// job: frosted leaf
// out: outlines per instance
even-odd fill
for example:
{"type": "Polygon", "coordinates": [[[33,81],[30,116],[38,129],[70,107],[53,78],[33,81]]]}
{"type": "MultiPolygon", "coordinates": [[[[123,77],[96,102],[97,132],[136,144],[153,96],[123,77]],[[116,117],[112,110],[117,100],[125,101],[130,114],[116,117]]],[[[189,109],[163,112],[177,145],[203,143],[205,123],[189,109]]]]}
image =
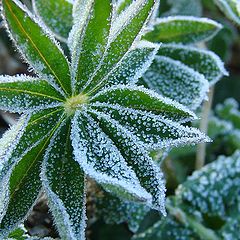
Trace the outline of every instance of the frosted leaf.
{"type": "Polygon", "coordinates": [[[240,25],[240,4],[238,0],[214,0],[214,1],[225,15],[231,20],[240,25]]]}
{"type": "Polygon", "coordinates": [[[168,97],[177,101],[193,110],[200,106],[203,100],[207,98],[207,94],[209,87],[208,81],[205,78],[205,77],[197,72],[178,61],[162,56],[157,56],[149,69],[145,74],[143,78],[147,84],[149,88],[154,90],[160,94],[164,96],[168,97]]]}
{"type": "Polygon", "coordinates": [[[46,27],[46,26],[33,16],[33,15],[20,1],[16,0],[12,1],[8,0],[2,0],[2,16],[10,36],[19,51],[29,64],[32,69],[39,75],[43,78],[48,80],[52,85],[57,85],[62,94],[67,94],[71,93],[69,65],[67,60],[63,53],[63,52],[59,45],[54,38],[51,33],[46,27]],[[16,23],[16,18],[18,20],[16,23]]]}
{"type": "Polygon", "coordinates": [[[0,180],[2,195],[5,195],[5,199],[8,203],[4,211],[0,210],[1,214],[1,223],[0,228],[3,232],[5,234],[17,225],[26,215],[36,200],[41,188],[41,184],[39,174],[44,151],[48,143],[49,135],[52,130],[56,125],[60,118],[59,111],[55,111],[49,112],[49,110],[45,110],[32,116],[28,122],[27,126],[19,141],[16,143],[13,142],[13,149],[12,154],[6,159],[0,176],[0,180]]]}
{"type": "Polygon", "coordinates": [[[200,0],[176,0],[178,1],[172,0],[167,0],[167,3],[171,5],[171,6],[170,10],[164,13],[163,16],[171,16],[175,15],[188,16],[195,16],[200,17],[202,14],[202,4],[200,0]]]}
{"type": "Polygon", "coordinates": [[[152,226],[145,231],[140,233],[135,234],[132,238],[132,240],[183,240],[191,240],[189,239],[199,240],[198,236],[194,232],[189,226],[184,226],[180,223],[173,217],[169,215],[167,217],[162,219],[162,220],[157,222],[152,226]]]}
{"type": "Polygon", "coordinates": [[[118,64],[114,71],[109,74],[107,78],[107,87],[112,86],[110,85],[125,84],[132,84],[136,83],[138,79],[142,76],[149,67],[154,59],[155,56],[159,48],[159,44],[153,44],[149,42],[143,41],[141,41],[137,46],[137,47],[133,49],[129,52],[126,55],[118,64]]]}
{"type": "Polygon", "coordinates": [[[107,49],[106,50],[104,56],[97,69],[96,72],[92,78],[90,78],[84,89],[85,92],[91,92],[96,91],[104,87],[107,81],[107,77],[114,71],[120,61],[124,58],[131,48],[139,41],[143,31],[146,25],[149,20],[151,14],[156,4],[155,0],[135,0],[126,10],[121,13],[113,23],[111,27],[110,32],[107,49]]]}
{"type": "MultiPolygon", "coordinates": [[[[106,48],[108,43],[108,38],[112,19],[112,9],[110,0],[95,0],[92,4],[87,10],[89,13],[88,18],[87,18],[81,34],[78,38],[75,38],[73,43],[74,47],[72,50],[72,66],[73,78],[75,78],[76,83],[73,82],[73,87],[78,93],[90,78],[91,79],[102,59],[106,48]]],[[[73,30],[79,31],[79,26],[81,29],[82,21],[82,17],[80,22],[79,20],[73,27],[73,30]]],[[[82,16],[82,12],[78,13],[82,16]]]]}
{"type": "Polygon", "coordinates": [[[119,224],[125,222],[127,222],[129,228],[132,232],[136,232],[138,229],[142,221],[150,209],[146,206],[145,205],[134,202],[123,200],[115,197],[107,193],[104,193],[104,195],[96,200],[97,202],[97,215],[98,215],[103,218],[106,223],[109,224],[119,224]]]}
{"type": "Polygon", "coordinates": [[[125,128],[140,140],[144,145],[148,149],[154,149],[159,148],[159,149],[179,146],[180,145],[197,143],[210,140],[206,136],[196,129],[183,126],[178,123],[172,121],[167,119],[160,115],[155,115],[150,113],[146,111],[142,111],[134,109],[126,108],[116,105],[105,106],[100,104],[94,104],[90,107],[98,111],[90,110],[89,111],[106,118],[107,119],[112,119],[116,120],[118,124],[125,128]]]}
{"type": "Polygon", "coordinates": [[[213,216],[217,216],[223,220],[227,220],[229,212],[229,209],[234,208],[239,205],[240,167],[240,152],[236,151],[232,156],[228,157],[220,156],[216,161],[212,163],[207,165],[199,171],[196,171],[192,176],[188,178],[186,182],[178,187],[176,194],[181,200],[187,203],[190,203],[191,207],[188,211],[198,211],[202,214],[206,214],[210,217],[213,216]]]}
{"type": "Polygon", "coordinates": [[[77,112],[73,120],[72,133],[72,142],[76,161],[78,162],[85,173],[103,186],[107,191],[111,191],[123,197],[125,195],[130,198],[134,198],[143,201],[151,201],[151,197],[141,186],[134,172],[131,167],[130,168],[114,143],[102,130],[98,123],[92,119],[93,118],[81,112],[77,112]]]}
{"type": "Polygon", "coordinates": [[[192,112],[182,105],[168,98],[164,97],[160,95],[155,92],[145,88],[137,86],[116,85],[110,88],[103,90],[90,99],[92,103],[102,103],[107,105],[111,104],[112,105],[116,104],[125,107],[132,108],[138,110],[147,111],[154,114],[161,114],[161,116],[165,117],[172,120],[182,122],[191,120],[196,119],[196,115],[192,112]]]}
{"type": "Polygon", "coordinates": [[[41,19],[55,34],[56,38],[57,38],[61,41],[65,42],[68,40],[66,40],[71,29],[72,25],[72,3],[66,0],[47,0],[49,1],[41,0],[33,0],[32,2],[34,11],[41,19]]]}
{"type": "Polygon", "coordinates": [[[165,188],[164,184],[163,175],[159,167],[155,163],[149,155],[149,152],[145,149],[144,145],[140,142],[138,138],[124,128],[115,121],[106,117],[107,116],[98,114],[95,117],[99,122],[101,128],[112,140],[121,153],[129,167],[131,167],[135,173],[141,185],[152,197],[152,201],[146,203],[148,206],[161,212],[165,215],[165,188]]]}
{"type": "Polygon", "coordinates": [[[234,127],[240,129],[240,111],[239,107],[240,107],[238,102],[234,99],[232,98],[228,98],[230,99],[226,99],[223,104],[218,104],[216,107],[216,112],[217,116],[218,116],[227,121],[231,121],[234,127]]]}
{"type": "Polygon", "coordinates": [[[222,239],[227,240],[240,240],[240,238],[238,230],[240,227],[240,219],[239,215],[235,216],[233,217],[235,218],[231,218],[227,219],[227,222],[222,229],[221,228],[220,234],[222,238],[222,239]]]}
{"type": "Polygon", "coordinates": [[[85,230],[86,212],[85,206],[86,202],[85,195],[85,179],[84,174],[79,165],[73,158],[72,148],[70,138],[70,121],[63,123],[55,133],[52,139],[44,157],[43,166],[41,172],[41,177],[43,184],[43,186],[48,198],[48,203],[55,220],[55,224],[57,225],[59,233],[62,239],[80,240],[85,239],[84,232],[85,230]]]}
{"type": "Polygon", "coordinates": [[[224,67],[224,65],[220,58],[215,54],[213,52],[192,47],[178,44],[163,44],[160,49],[159,48],[158,55],[159,55],[171,58],[179,61],[205,76],[205,78],[209,81],[210,85],[214,85],[223,75],[227,76],[229,74],[228,73],[224,67]]]}
{"type": "Polygon", "coordinates": [[[153,42],[159,42],[168,43],[172,42],[177,43],[185,43],[183,44],[195,43],[208,40],[212,38],[222,29],[222,25],[212,20],[205,18],[199,18],[191,16],[168,16],[170,17],[160,18],[156,19],[153,25],[153,29],[144,35],[144,39],[153,42]]]}
{"type": "Polygon", "coordinates": [[[48,108],[52,108],[57,106],[62,105],[63,99],[62,95],[45,80],[41,80],[37,78],[28,77],[24,75],[20,76],[0,76],[0,109],[18,113],[44,109],[48,108]]]}

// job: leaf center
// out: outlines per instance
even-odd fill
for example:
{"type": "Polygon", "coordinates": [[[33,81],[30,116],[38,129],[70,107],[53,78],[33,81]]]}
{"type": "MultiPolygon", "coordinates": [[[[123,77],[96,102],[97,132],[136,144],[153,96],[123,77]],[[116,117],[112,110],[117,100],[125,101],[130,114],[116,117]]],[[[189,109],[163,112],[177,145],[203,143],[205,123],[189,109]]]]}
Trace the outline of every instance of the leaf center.
{"type": "Polygon", "coordinates": [[[77,109],[80,109],[83,104],[87,104],[89,99],[89,97],[85,94],[80,94],[76,96],[74,96],[72,97],[67,99],[64,105],[64,108],[67,115],[70,116],[74,114],[77,109]]]}

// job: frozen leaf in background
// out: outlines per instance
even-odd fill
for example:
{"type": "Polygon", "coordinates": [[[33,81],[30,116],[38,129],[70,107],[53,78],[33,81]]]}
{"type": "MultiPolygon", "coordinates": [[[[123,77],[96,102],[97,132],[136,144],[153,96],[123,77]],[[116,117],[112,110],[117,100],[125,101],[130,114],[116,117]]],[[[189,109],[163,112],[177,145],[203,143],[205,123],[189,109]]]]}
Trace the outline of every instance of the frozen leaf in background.
{"type": "Polygon", "coordinates": [[[227,121],[231,121],[234,127],[240,129],[240,113],[239,104],[235,99],[231,98],[227,99],[226,99],[223,104],[220,104],[216,106],[216,112],[218,116],[227,121]]]}
{"type": "Polygon", "coordinates": [[[240,212],[239,205],[240,175],[240,152],[236,151],[233,155],[229,157],[221,156],[214,162],[205,166],[201,170],[197,171],[182,184],[177,188],[176,195],[173,199],[167,202],[167,208],[169,211],[169,215],[158,222],[146,231],[135,235],[132,239],[137,240],[143,239],[146,240],[158,240],[165,239],[178,240],[182,239],[187,240],[192,237],[194,239],[213,239],[217,240],[222,239],[226,240],[231,239],[239,239],[238,235],[236,236],[235,233],[239,225],[239,220],[235,215],[240,212]],[[227,238],[231,236],[235,236],[236,238],[227,238]]]}
{"type": "Polygon", "coordinates": [[[237,24],[240,25],[240,2],[237,0],[214,0],[214,1],[224,14],[231,20],[237,24]]]}
{"type": "Polygon", "coordinates": [[[222,61],[217,55],[210,51],[204,50],[189,46],[186,46],[178,44],[163,44],[159,50],[157,55],[168,57],[177,60],[198,72],[204,75],[207,80],[208,80],[210,85],[214,85],[216,82],[220,80],[222,76],[227,75],[229,74],[226,70],[222,61]]]}
{"type": "Polygon", "coordinates": [[[208,82],[203,75],[195,71],[189,67],[180,62],[164,56],[156,56],[155,60],[151,66],[144,75],[143,79],[149,88],[154,90],[160,94],[164,96],[168,97],[182,104],[187,106],[191,109],[195,109],[200,106],[203,100],[206,99],[209,86],[208,82]]]}
{"type": "Polygon", "coordinates": [[[136,232],[138,229],[140,224],[150,209],[146,206],[142,204],[137,204],[139,203],[124,200],[115,197],[105,192],[103,196],[98,198],[97,201],[97,214],[104,219],[104,221],[108,224],[118,224],[126,222],[127,223],[129,228],[132,232],[136,232]]]}
{"type": "Polygon", "coordinates": [[[62,41],[66,42],[70,31],[72,27],[72,7],[73,7],[72,3],[67,0],[34,0],[32,1],[33,5],[33,8],[35,12],[48,27],[55,33],[57,38],[61,41],[62,41]]]}
{"type": "Polygon", "coordinates": [[[184,15],[195,16],[200,17],[202,14],[202,4],[200,0],[167,0],[167,3],[172,6],[171,7],[170,10],[164,13],[163,16],[170,16],[175,15],[186,16],[184,15]]]}
{"type": "Polygon", "coordinates": [[[153,30],[146,33],[143,38],[151,42],[158,42],[169,43],[171,42],[176,43],[191,44],[204,41],[207,41],[215,36],[221,29],[222,25],[212,20],[205,18],[200,18],[189,16],[175,16],[171,17],[161,18],[156,19],[153,23],[153,30]]]}

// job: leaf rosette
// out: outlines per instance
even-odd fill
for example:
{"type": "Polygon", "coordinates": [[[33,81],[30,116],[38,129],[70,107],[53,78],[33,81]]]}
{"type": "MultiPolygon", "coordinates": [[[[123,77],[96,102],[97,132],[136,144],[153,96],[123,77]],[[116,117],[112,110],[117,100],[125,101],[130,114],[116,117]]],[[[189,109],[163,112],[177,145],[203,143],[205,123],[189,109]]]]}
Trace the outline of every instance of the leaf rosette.
{"type": "Polygon", "coordinates": [[[0,200],[0,236],[5,236],[25,219],[42,190],[46,193],[61,239],[84,239],[84,233],[86,217],[86,177],[93,179],[107,191],[124,199],[140,202],[165,214],[165,189],[163,175],[159,167],[148,154],[150,150],[195,143],[209,139],[197,129],[186,127],[183,123],[195,119],[195,114],[180,104],[153,91],[135,84],[142,76],[151,64],[160,46],[141,39],[146,27],[158,5],[158,0],[136,0],[118,15],[114,4],[109,0],[76,0],[73,6],[73,26],[67,41],[70,51],[70,61],[66,56],[52,33],[42,22],[17,0],[2,0],[2,15],[11,38],[24,59],[35,73],[35,77],[21,75],[0,77],[0,109],[23,114],[17,125],[7,132],[1,141],[0,184],[1,193],[0,200]]]}

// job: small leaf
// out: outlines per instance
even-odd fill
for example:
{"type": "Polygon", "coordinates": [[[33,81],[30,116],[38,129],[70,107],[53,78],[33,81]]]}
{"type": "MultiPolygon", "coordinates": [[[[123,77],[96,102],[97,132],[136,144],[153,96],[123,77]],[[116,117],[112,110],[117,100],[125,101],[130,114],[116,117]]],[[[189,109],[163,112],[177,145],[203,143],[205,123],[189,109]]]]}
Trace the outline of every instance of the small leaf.
{"type": "Polygon", "coordinates": [[[110,119],[103,115],[97,115],[94,119],[98,119],[101,128],[104,132],[107,135],[111,138],[115,145],[119,150],[126,161],[127,165],[131,167],[135,173],[141,185],[147,192],[151,197],[146,204],[150,207],[159,211],[163,214],[165,214],[165,188],[164,184],[163,175],[158,165],[149,157],[149,153],[141,143],[138,138],[124,128],[115,121],[110,119]]]}
{"type": "Polygon", "coordinates": [[[209,81],[210,85],[214,85],[223,75],[227,76],[228,72],[225,70],[224,65],[220,58],[215,54],[213,52],[200,49],[188,46],[181,45],[177,44],[163,44],[159,50],[157,55],[165,56],[181,62],[198,72],[204,75],[207,80],[209,81]]]}
{"type": "Polygon", "coordinates": [[[227,17],[234,22],[239,25],[240,25],[240,4],[238,0],[214,0],[214,1],[216,4],[227,17]]]}
{"type": "Polygon", "coordinates": [[[41,188],[41,183],[39,174],[44,152],[51,136],[59,124],[48,115],[49,120],[52,120],[44,124],[40,121],[48,119],[47,118],[44,113],[43,119],[36,113],[29,121],[28,126],[22,136],[20,142],[16,146],[14,151],[7,161],[5,161],[5,165],[0,174],[0,183],[3,195],[5,196],[4,201],[7,201],[7,204],[0,202],[0,214],[2,235],[5,235],[19,223],[19,221],[22,221],[36,200],[41,188]],[[38,125],[38,129],[37,133],[33,134],[34,124],[38,125]],[[50,125],[51,121],[55,123],[54,125],[50,125]],[[45,131],[47,135],[41,135],[45,131]],[[32,143],[31,147],[28,143],[32,143]],[[39,139],[39,135],[42,137],[39,139]]]}
{"type": "Polygon", "coordinates": [[[181,145],[198,143],[207,139],[206,136],[196,129],[183,126],[177,123],[165,118],[160,114],[156,115],[149,112],[123,107],[116,105],[112,105],[106,106],[102,104],[92,104],[91,108],[97,110],[89,110],[98,115],[104,115],[108,118],[114,119],[115,120],[134,135],[137,136],[147,149],[161,149],[165,148],[174,147],[181,145]]]}
{"type": "Polygon", "coordinates": [[[102,217],[107,224],[118,224],[126,222],[128,223],[129,228],[132,232],[136,232],[145,216],[150,209],[146,206],[142,204],[139,204],[135,202],[127,201],[117,198],[107,193],[104,193],[104,196],[97,199],[97,214],[102,217]]]}
{"type": "Polygon", "coordinates": [[[114,143],[102,130],[98,125],[96,121],[93,120],[91,116],[77,111],[73,121],[72,139],[75,158],[85,173],[103,186],[108,191],[113,192],[119,196],[142,201],[149,201],[151,197],[141,186],[133,170],[130,168],[114,143]]]}
{"type": "Polygon", "coordinates": [[[72,148],[70,138],[70,121],[63,123],[55,133],[52,139],[45,155],[41,175],[44,189],[47,195],[50,208],[55,220],[54,220],[62,239],[77,240],[85,239],[84,235],[86,218],[85,213],[85,179],[84,174],[79,165],[73,158],[72,148]]]}
{"type": "MultiPolygon", "coordinates": [[[[84,86],[89,79],[91,79],[98,65],[101,61],[106,47],[108,42],[108,38],[110,29],[111,13],[112,8],[110,0],[93,0],[87,11],[89,14],[85,20],[85,24],[81,18],[81,21],[77,21],[73,28],[71,33],[74,37],[71,43],[73,45],[72,50],[72,59],[73,73],[76,74],[76,83],[73,84],[77,92],[84,86]],[[82,24],[85,26],[81,28],[82,24]],[[81,31],[80,33],[79,28],[81,31]]],[[[83,15],[79,8],[77,15],[83,15]]],[[[77,0],[75,4],[76,5],[80,4],[77,0]]],[[[80,1],[82,5],[84,5],[84,1],[80,1]]]]}
{"type": "Polygon", "coordinates": [[[49,1],[41,0],[33,0],[32,2],[34,11],[55,34],[57,38],[61,41],[62,41],[66,42],[70,31],[72,27],[72,10],[73,4],[66,0],[47,0],[49,1]]]}
{"type": "Polygon", "coordinates": [[[195,114],[182,105],[170,99],[161,96],[152,91],[142,87],[135,86],[131,86],[117,85],[105,90],[100,92],[91,99],[91,103],[102,103],[106,105],[106,106],[111,105],[119,105],[123,107],[132,108],[138,110],[147,111],[156,115],[161,114],[161,116],[174,121],[187,121],[192,120],[196,118],[195,114]]]}
{"type": "Polygon", "coordinates": [[[207,94],[209,87],[208,82],[203,75],[202,75],[178,61],[172,59],[164,56],[157,56],[148,71],[144,74],[143,79],[149,88],[164,96],[168,97],[180,103],[189,107],[189,108],[194,110],[199,107],[203,100],[207,98],[207,94]]]}
{"type": "Polygon", "coordinates": [[[175,16],[173,17],[169,17],[156,19],[156,20],[153,26],[153,30],[145,34],[144,39],[145,39],[151,42],[157,42],[170,43],[170,42],[187,44],[200,42],[202,41],[206,41],[212,38],[221,30],[222,26],[218,23],[212,20],[205,18],[201,18],[186,16],[175,16]]]}
{"type": "Polygon", "coordinates": [[[52,108],[60,105],[63,103],[64,99],[61,94],[46,81],[35,78],[24,76],[15,76],[17,77],[8,76],[2,77],[1,75],[0,80],[0,108],[8,111],[21,113],[22,112],[45,109],[48,108],[52,108]]]}
{"type": "Polygon", "coordinates": [[[143,41],[141,41],[137,46],[137,47],[128,52],[112,73],[108,76],[107,85],[108,87],[113,85],[122,84],[132,84],[136,83],[139,78],[144,74],[151,64],[159,48],[159,44],[153,44],[149,42],[143,41]]]}
{"type": "Polygon", "coordinates": [[[108,46],[105,53],[98,70],[92,79],[90,79],[84,90],[86,92],[91,91],[89,92],[97,91],[106,85],[108,77],[115,69],[121,61],[126,55],[134,44],[138,41],[143,33],[144,28],[148,22],[157,4],[155,0],[136,0],[124,11],[115,19],[111,27],[108,46]]]}
{"type": "Polygon", "coordinates": [[[58,44],[51,35],[45,27],[36,20],[30,12],[17,0],[2,0],[3,10],[3,16],[7,26],[10,36],[16,44],[16,46],[26,59],[30,65],[39,75],[53,84],[57,85],[60,92],[60,88],[66,96],[71,93],[70,76],[68,62],[58,44]]]}

